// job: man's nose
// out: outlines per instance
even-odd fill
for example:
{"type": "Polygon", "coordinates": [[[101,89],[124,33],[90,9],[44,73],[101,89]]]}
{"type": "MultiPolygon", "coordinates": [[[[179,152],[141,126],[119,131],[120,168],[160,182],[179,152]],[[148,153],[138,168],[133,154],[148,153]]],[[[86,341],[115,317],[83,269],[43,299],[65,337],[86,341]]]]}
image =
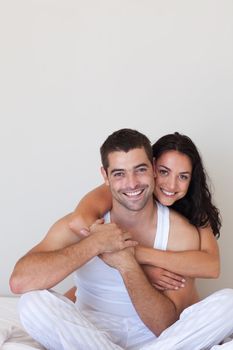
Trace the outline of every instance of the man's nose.
{"type": "Polygon", "coordinates": [[[133,173],[129,173],[131,174],[128,174],[127,179],[127,186],[133,189],[134,188],[137,186],[138,182],[137,176],[133,173]]]}

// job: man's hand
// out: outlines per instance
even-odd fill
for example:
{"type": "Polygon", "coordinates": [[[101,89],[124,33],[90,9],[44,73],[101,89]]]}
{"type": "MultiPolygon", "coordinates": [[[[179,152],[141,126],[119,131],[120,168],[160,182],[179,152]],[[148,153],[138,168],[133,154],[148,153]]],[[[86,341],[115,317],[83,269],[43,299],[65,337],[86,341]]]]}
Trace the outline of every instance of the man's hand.
{"type": "Polygon", "coordinates": [[[185,286],[185,281],[184,277],[166,270],[161,268],[149,265],[142,265],[142,267],[149,280],[153,286],[159,290],[163,291],[168,290],[177,290],[185,286]]]}
{"type": "Polygon", "coordinates": [[[129,247],[119,251],[111,253],[104,253],[100,255],[100,259],[101,257],[103,261],[110,266],[115,268],[119,270],[123,268],[129,268],[134,266],[136,259],[135,261],[135,256],[134,247],[129,247]]]}
{"type": "Polygon", "coordinates": [[[135,247],[139,242],[132,240],[132,235],[128,232],[126,232],[121,229],[114,223],[110,223],[104,224],[98,219],[94,224],[90,226],[89,231],[90,231],[89,238],[93,240],[93,244],[97,244],[99,250],[99,254],[119,251],[126,248],[131,247],[135,247]]]}

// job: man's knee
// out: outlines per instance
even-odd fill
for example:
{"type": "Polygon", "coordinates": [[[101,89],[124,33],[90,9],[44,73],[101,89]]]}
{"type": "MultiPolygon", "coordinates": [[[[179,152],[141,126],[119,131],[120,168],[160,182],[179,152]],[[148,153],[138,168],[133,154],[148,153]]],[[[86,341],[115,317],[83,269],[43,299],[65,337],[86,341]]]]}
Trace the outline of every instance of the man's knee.
{"type": "Polygon", "coordinates": [[[221,301],[225,303],[225,305],[229,307],[229,309],[233,310],[233,289],[227,288],[225,289],[223,289],[219,291],[219,297],[221,300],[221,301]]]}
{"type": "Polygon", "coordinates": [[[20,318],[22,322],[27,319],[31,319],[33,315],[38,315],[43,309],[46,303],[46,298],[48,295],[49,291],[45,290],[38,290],[34,291],[31,291],[24,294],[20,297],[18,305],[18,309],[20,318]]]}
{"type": "MultiPolygon", "coordinates": [[[[207,310],[211,313],[212,313],[215,318],[217,317],[221,318],[228,319],[233,317],[233,289],[227,288],[218,291],[206,298],[207,304],[206,302],[207,310]]],[[[205,299],[203,301],[205,304],[205,299]]]]}

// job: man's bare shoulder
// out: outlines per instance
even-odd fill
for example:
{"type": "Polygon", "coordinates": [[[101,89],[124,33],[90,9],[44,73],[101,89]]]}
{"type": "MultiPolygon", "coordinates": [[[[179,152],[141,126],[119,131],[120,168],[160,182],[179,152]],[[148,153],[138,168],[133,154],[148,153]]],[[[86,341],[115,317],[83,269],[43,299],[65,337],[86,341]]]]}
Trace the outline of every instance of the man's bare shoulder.
{"type": "Polygon", "coordinates": [[[188,220],[183,216],[177,212],[171,209],[169,209],[170,215],[170,229],[169,234],[168,249],[171,250],[179,251],[186,250],[199,250],[200,246],[200,241],[199,234],[197,229],[194,225],[190,224],[188,220]]]}

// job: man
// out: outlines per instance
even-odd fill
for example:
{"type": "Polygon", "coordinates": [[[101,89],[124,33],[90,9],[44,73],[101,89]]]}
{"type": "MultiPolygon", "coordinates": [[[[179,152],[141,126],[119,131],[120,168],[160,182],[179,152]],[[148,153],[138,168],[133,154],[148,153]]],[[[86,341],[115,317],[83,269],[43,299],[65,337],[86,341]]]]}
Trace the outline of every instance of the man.
{"type": "MultiPolygon", "coordinates": [[[[69,216],[64,217],[55,224],[41,242],[17,262],[10,281],[13,292],[20,293],[30,292],[21,297],[20,308],[21,320],[28,332],[48,349],[135,349],[201,349],[217,343],[233,331],[233,325],[226,324],[220,319],[229,308],[233,309],[232,295],[227,292],[214,295],[184,311],[180,320],[178,320],[182,311],[199,299],[192,279],[187,279],[185,287],[177,291],[160,292],[153,287],[135,257],[134,247],[139,244],[152,248],[179,250],[195,250],[199,248],[199,240],[197,230],[178,214],[154,202],[153,195],[154,180],[152,162],[152,152],[149,140],[139,132],[128,129],[122,129],[110,135],[101,147],[102,171],[106,184],[110,187],[113,198],[112,210],[105,218],[106,224],[97,223],[90,228],[91,234],[81,240],[69,229],[69,216]],[[78,294],[78,299],[75,305],[62,296],[48,290],[74,271],[78,294]],[[220,301],[226,307],[216,310],[215,303],[220,301]],[[209,331],[214,336],[214,340],[206,338],[209,331]],[[212,318],[206,316],[207,306],[212,318]],[[212,310],[217,311],[214,318],[212,310]]],[[[233,316],[233,310],[225,318],[233,316]]]]}

